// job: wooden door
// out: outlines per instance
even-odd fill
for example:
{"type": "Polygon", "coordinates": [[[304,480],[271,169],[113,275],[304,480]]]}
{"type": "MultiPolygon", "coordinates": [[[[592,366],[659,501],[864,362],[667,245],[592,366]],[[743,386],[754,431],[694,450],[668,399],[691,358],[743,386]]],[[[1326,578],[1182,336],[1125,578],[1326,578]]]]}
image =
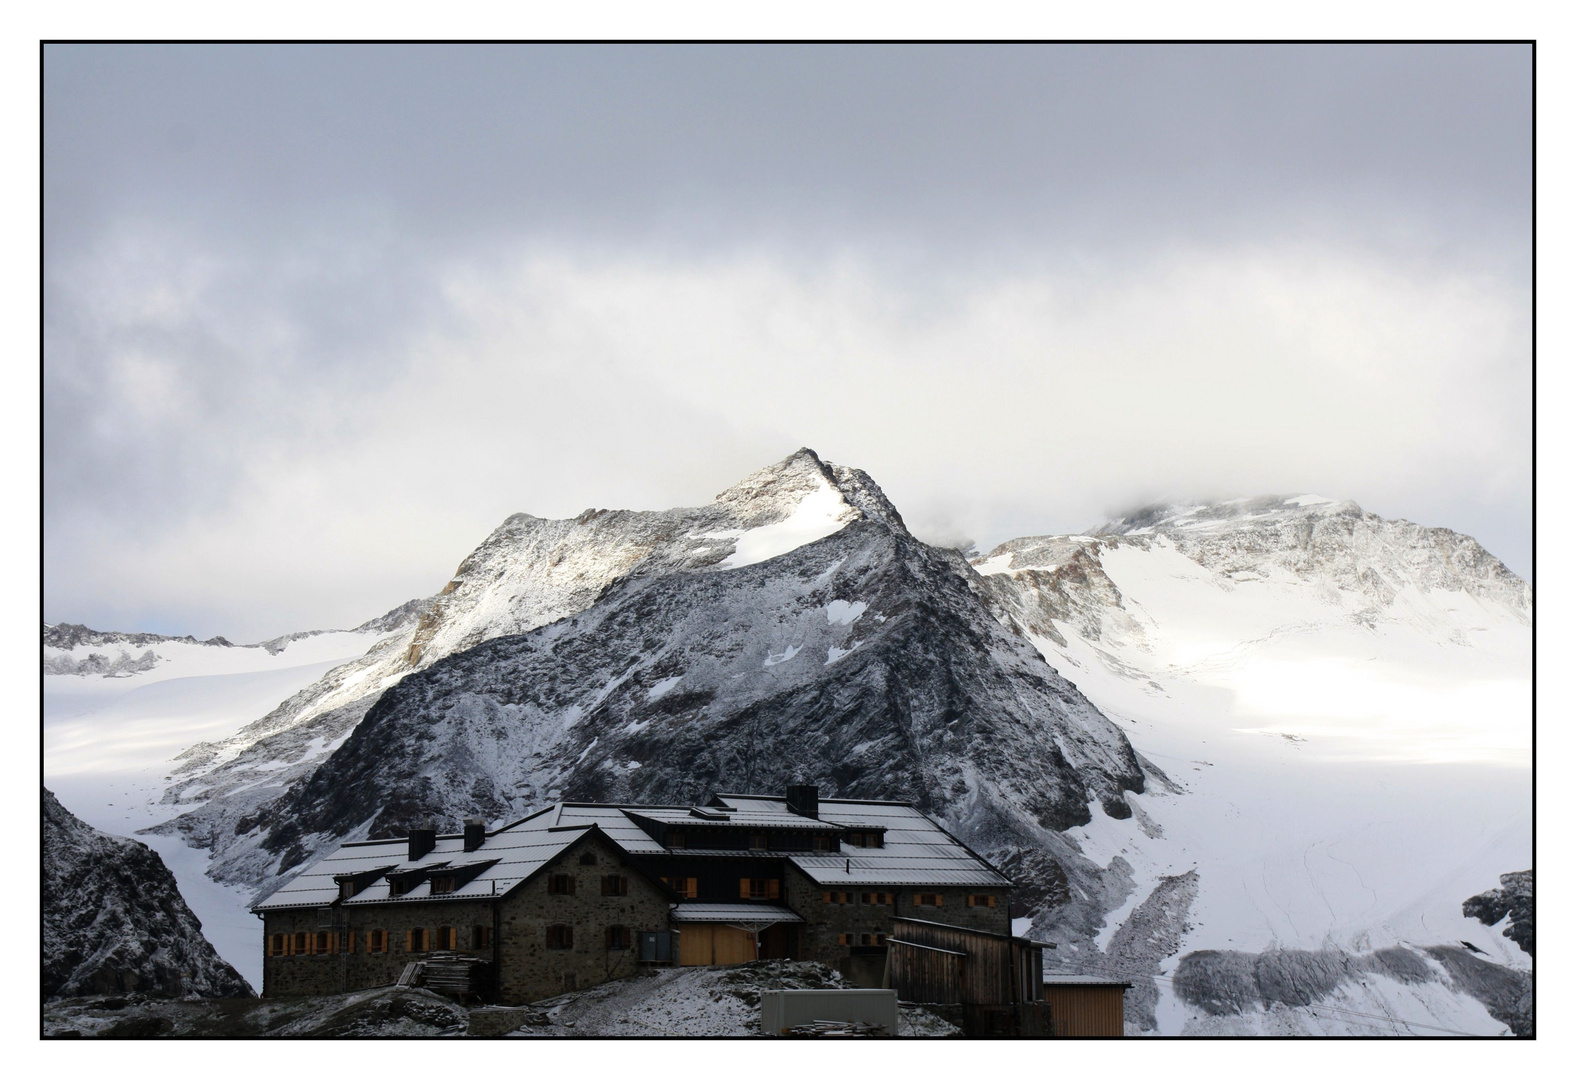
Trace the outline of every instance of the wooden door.
{"type": "Polygon", "coordinates": [[[713,963],[719,965],[751,962],[756,959],[755,938],[753,933],[735,927],[725,926],[717,926],[714,931],[713,942],[713,963]]]}
{"type": "Polygon", "coordinates": [[[698,924],[692,923],[681,926],[678,936],[679,940],[678,960],[679,966],[709,966],[713,961],[713,926],[708,924],[698,924]]]}

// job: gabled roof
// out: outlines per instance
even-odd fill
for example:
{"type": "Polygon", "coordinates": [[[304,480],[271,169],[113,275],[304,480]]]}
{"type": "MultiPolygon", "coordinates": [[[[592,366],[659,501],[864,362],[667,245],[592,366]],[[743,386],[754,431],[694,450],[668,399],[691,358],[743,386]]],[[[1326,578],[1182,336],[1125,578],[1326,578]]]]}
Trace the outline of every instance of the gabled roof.
{"type": "MultiPolygon", "coordinates": [[[[454,892],[434,895],[428,879],[394,898],[380,876],[342,904],[347,907],[404,902],[463,900],[502,896],[522,884],[594,829],[629,856],[656,856],[670,853],[634,820],[635,816],[665,823],[757,829],[825,830],[829,827],[884,832],[884,846],[875,849],[842,845],[837,852],[748,851],[751,855],[788,859],[819,886],[958,886],[1009,887],[1012,883],[972,850],[911,805],[885,801],[822,799],[816,819],[789,812],[784,797],[722,794],[698,817],[694,807],[559,803],[489,833],[478,851],[464,852],[463,834],[439,836],[432,851],[412,863],[406,838],[346,843],[253,907],[253,911],[329,906],[340,899],[337,878],[383,871],[387,876],[445,866],[452,871],[490,862],[454,892]]],[[[685,849],[677,852],[687,857],[732,853],[685,849]]]]}

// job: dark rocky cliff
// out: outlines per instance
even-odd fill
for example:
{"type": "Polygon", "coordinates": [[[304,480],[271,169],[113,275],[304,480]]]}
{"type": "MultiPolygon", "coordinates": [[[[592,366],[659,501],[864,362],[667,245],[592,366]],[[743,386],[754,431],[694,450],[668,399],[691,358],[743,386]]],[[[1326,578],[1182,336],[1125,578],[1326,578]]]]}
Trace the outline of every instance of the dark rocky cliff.
{"type": "Polygon", "coordinates": [[[144,844],[99,832],[75,817],[47,789],[42,792],[42,989],[44,1000],[99,994],[139,993],[170,997],[252,997],[254,993],[245,980],[215,952],[159,856],[144,844]]]}

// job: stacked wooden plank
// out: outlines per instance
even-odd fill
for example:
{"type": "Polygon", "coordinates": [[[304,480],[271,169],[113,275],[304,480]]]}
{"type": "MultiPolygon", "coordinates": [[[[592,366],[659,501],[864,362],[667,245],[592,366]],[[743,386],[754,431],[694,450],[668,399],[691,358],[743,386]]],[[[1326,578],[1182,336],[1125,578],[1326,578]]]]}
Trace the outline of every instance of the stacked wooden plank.
{"type": "Polygon", "coordinates": [[[433,952],[425,963],[422,985],[428,989],[440,994],[462,1000],[481,997],[487,987],[487,962],[459,952],[433,952]]]}

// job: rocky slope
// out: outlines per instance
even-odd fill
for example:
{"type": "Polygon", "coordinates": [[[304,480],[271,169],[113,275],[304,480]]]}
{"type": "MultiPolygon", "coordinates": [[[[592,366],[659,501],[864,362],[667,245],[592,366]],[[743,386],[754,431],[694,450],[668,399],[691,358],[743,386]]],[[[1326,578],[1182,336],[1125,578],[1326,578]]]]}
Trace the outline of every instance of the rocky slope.
{"type": "Polygon", "coordinates": [[[42,793],[43,945],[42,986],[44,999],[133,992],[166,997],[251,997],[250,986],[214,952],[159,856],[140,843],[99,832],[72,816],[46,788],[42,793]]]}
{"type": "Polygon", "coordinates": [[[1478,894],[1463,903],[1463,914],[1491,927],[1506,922],[1501,934],[1513,941],[1530,956],[1534,955],[1534,936],[1535,908],[1533,894],[1533,871],[1529,870],[1500,875],[1501,887],[1478,894]]]}
{"type": "Polygon", "coordinates": [[[1057,831],[1100,814],[1128,815],[1124,792],[1143,790],[1145,775],[1125,737],[991,612],[961,556],[917,542],[870,478],[802,452],[721,496],[715,507],[665,522],[667,552],[689,552],[679,566],[668,553],[662,573],[625,574],[578,615],[448,655],[388,689],[347,740],[312,773],[214,839],[220,864],[235,875],[286,872],[342,836],[389,835],[425,817],[456,823],[464,816],[508,817],[555,798],[667,802],[701,800],[714,789],[779,790],[793,778],[818,782],[826,795],[912,799],[979,847],[1016,859],[1049,890],[1062,877],[1041,854],[1057,831]],[[716,515],[735,521],[740,506],[757,508],[755,528],[724,532],[716,515]]]}

